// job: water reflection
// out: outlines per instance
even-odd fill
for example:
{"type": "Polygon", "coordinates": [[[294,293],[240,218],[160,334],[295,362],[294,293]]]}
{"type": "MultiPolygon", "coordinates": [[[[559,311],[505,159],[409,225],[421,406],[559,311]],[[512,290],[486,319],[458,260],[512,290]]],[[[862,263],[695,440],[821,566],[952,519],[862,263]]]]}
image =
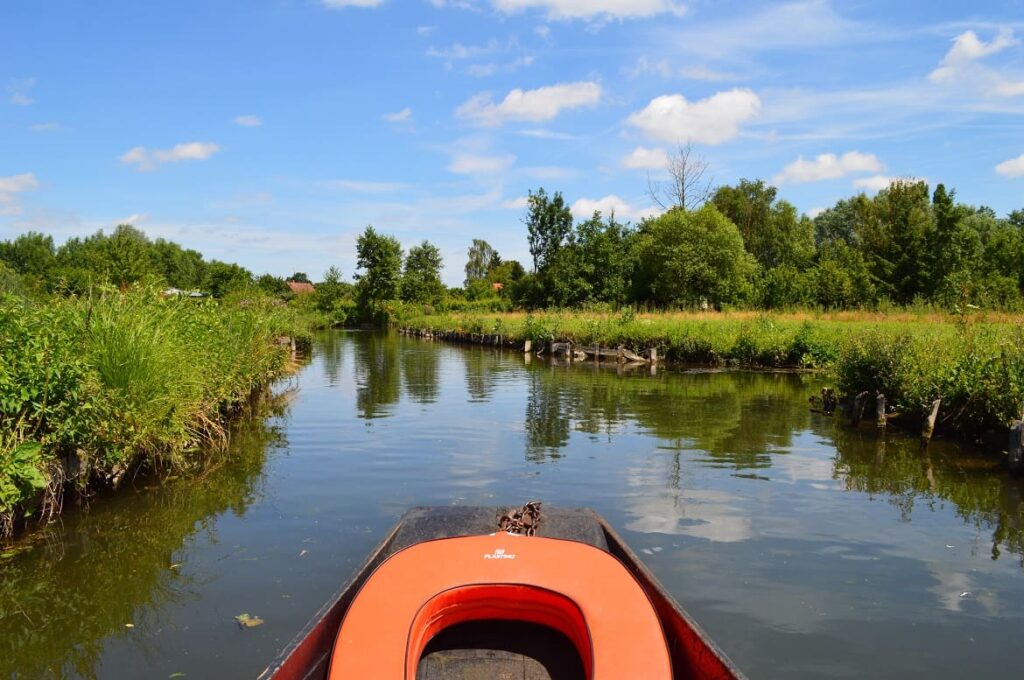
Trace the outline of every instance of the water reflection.
{"type": "MultiPolygon", "coordinates": [[[[170,603],[196,598],[203,585],[202,577],[187,573],[174,563],[175,554],[199,533],[214,534],[212,519],[223,513],[242,515],[263,494],[263,467],[268,451],[286,444],[280,429],[252,421],[233,433],[230,464],[216,466],[201,478],[166,482],[136,480],[137,490],[96,499],[87,513],[72,511],[66,519],[29,537],[28,549],[0,563],[0,677],[99,677],[99,660],[111,639],[130,635],[135,625],[161,626],[161,609],[170,603]]],[[[271,405],[280,413],[284,400],[271,405]]]]}
{"type": "Polygon", "coordinates": [[[751,676],[890,675],[922,670],[1019,676],[1022,663],[1006,653],[1024,616],[1024,479],[1009,477],[990,460],[940,440],[921,453],[916,440],[894,431],[853,430],[837,420],[809,413],[806,397],[822,386],[817,375],[627,370],[590,363],[567,365],[492,348],[462,347],[362,332],[321,335],[289,416],[271,421],[289,434],[258,426],[236,439],[237,463],[195,479],[97,501],[88,514],[73,514],[46,530],[32,550],[0,562],[0,676],[165,677],[179,671],[194,677],[253,677],[358,563],[399,514],[411,505],[520,503],[526,498],[593,507],[617,525],[663,581],[751,676]],[[262,627],[241,632],[231,618],[245,610],[267,619],[262,627]]]}
{"type": "Polygon", "coordinates": [[[366,333],[352,334],[355,357],[355,372],[357,407],[360,417],[367,419],[381,418],[391,415],[393,408],[399,401],[401,394],[401,385],[398,343],[395,336],[366,333]]]}

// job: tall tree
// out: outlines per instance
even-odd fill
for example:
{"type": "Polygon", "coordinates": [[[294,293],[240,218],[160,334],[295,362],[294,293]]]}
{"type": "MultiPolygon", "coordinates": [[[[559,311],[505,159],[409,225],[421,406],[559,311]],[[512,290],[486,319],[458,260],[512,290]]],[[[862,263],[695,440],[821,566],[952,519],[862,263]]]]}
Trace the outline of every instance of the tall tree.
{"type": "Polygon", "coordinates": [[[410,248],[405,260],[401,284],[401,298],[406,302],[433,303],[440,299],[445,290],[440,277],[440,272],[443,265],[443,261],[439,248],[425,239],[421,244],[410,248]]]}
{"type": "Polygon", "coordinates": [[[402,248],[398,241],[392,236],[386,236],[378,233],[371,225],[367,227],[357,240],[357,266],[359,270],[356,274],[356,299],[359,310],[366,319],[378,318],[384,302],[397,299],[401,280],[402,248]]]}
{"type": "Polygon", "coordinates": [[[308,276],[305,272],[296,272],[289,278],[289,282],[290,281],[302,283],[311,283],[311,282],[308,276]]]}
{"type": "Polygon", "coordinates": [[[777,189],[761,180],[753,181],[742,179],[737,186],[723,186],[716,191],[712,199],[715,206],[739,228],[746,248],[764,268],[788,266],[800,269],[809,265],[814,253],[814,224],[808,219],[799,217],[794,206],[785,201],[777,200],[777,189]]]}
{"type": "Polygon", "coordinates": [[[495,249],[482,239],[473,239],[472,245],[468,250],[468,258],[465,267],[465,285],[469,286],[474,282],[486,279],[495,262],[500,260],[495,249]]]}
{"type": "Polygon", "coordinates": [[[544,189],[540,188],[536,193],[530,191],[528,197],[528,211],[525,220],[528,230],[528,240],[535,271],[542,272],[553,259],[572,231],[573,220],[570,208],[565,202],[560,192],[556,192],[550,199],[544,189]]]}

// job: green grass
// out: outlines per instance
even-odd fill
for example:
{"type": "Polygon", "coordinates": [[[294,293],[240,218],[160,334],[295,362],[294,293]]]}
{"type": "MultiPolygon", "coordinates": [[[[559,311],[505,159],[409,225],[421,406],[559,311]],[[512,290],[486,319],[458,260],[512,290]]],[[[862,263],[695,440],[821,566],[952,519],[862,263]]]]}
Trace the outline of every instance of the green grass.
{"type": "Polygon", "coordinates": [[[268,300],[238,299],[221,301],[162,298],[155,289],[141,288],[123,292],[107,289],[88,297],[32,301],[9,295],[0,297],[0,456],[0,536],[10,532],[14,516],[47,509],[30,507],[35,500],[59,497],[66,477],[84,487],[119,475],[140,464],[185,469],[196,465],[211,446],[225,443],[227,421],[257,391],[288,369],[289,353],[274,341],[281,335],[308,337],[305,320],[295,311],[268,300]]]}
{"type": "Polygon", "coordinates": [[[896,311],[885,313],[849,312],[832,314],[808,312],[773,314],[747,312],[634,314],[630,309],[620,313],[562,312],[487,314],[420,314],[406,309],[396,320],[397,325],[431,330],[500,334],[510,340],[540,343],[558,341],[615,347],[621,344],[638,351],[653,347],[670,363],[763,368],[816,368],[829,370],[841,393],[848,397],[864,391],[885,393],[888,402],[914,426],[935,399],[943,399],[938,429],[963,435],[977,435],[987,430],[1003,428],[1020,415],[1024,402],[1024,334],[1020,318],[1004,314],[968,317],[929,312],[919,313],[896,311]]]}

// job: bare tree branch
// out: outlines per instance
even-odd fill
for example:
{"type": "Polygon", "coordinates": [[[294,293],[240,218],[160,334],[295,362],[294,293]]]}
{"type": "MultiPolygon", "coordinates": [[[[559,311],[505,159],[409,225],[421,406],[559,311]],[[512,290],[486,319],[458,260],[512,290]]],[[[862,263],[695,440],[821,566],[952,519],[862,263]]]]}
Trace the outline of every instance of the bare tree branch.
{"type": "Polygon", "coordinates": [[[712,177],[706,177],[708,166],[708,160],[694,151],[691,144],[679,145],[676,153],[669,157],[668,171],[669,179],[664,181],[653,180],[648,173],[648,195],[662,210],[678,207],[684,209],[694,209],[709,201],[712,191],[712,177]]]}

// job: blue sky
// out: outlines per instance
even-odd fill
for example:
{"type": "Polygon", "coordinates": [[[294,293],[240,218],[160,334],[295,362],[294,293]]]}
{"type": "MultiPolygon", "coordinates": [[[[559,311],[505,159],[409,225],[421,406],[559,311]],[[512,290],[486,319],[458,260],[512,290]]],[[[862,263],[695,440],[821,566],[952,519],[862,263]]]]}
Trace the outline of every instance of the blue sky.
{"type": "Polygon", "coordinates": [[[331,263],[353,273],[355,236],[370,222],[409,246],[427,237],[443,249],[446,283],[461,283],[466,249],[472,238],[485,238],[505,256],[529,262],[521,205],[529,188],[560,190],[581,216],[599,207],[634,221],[652,212],[646,177],[660,174],[666,152],[687,141],[708,160],[716,183],[732,183],[743,177],[773,180],[783,197],[810,214],[858,191],[874,192],[891,177],[920,177],[954,186],[963,200],[1005,212],[1024,206],[1024,2],[835,2],[808,0],[786,3],[643,0],[182,0],[167,2],[7,0],[0,9],[0,239],[31,229],[52,233],[59,242],[125,221],[213,256],[280,275],[303,269],[316,279],[331,263]]]}

